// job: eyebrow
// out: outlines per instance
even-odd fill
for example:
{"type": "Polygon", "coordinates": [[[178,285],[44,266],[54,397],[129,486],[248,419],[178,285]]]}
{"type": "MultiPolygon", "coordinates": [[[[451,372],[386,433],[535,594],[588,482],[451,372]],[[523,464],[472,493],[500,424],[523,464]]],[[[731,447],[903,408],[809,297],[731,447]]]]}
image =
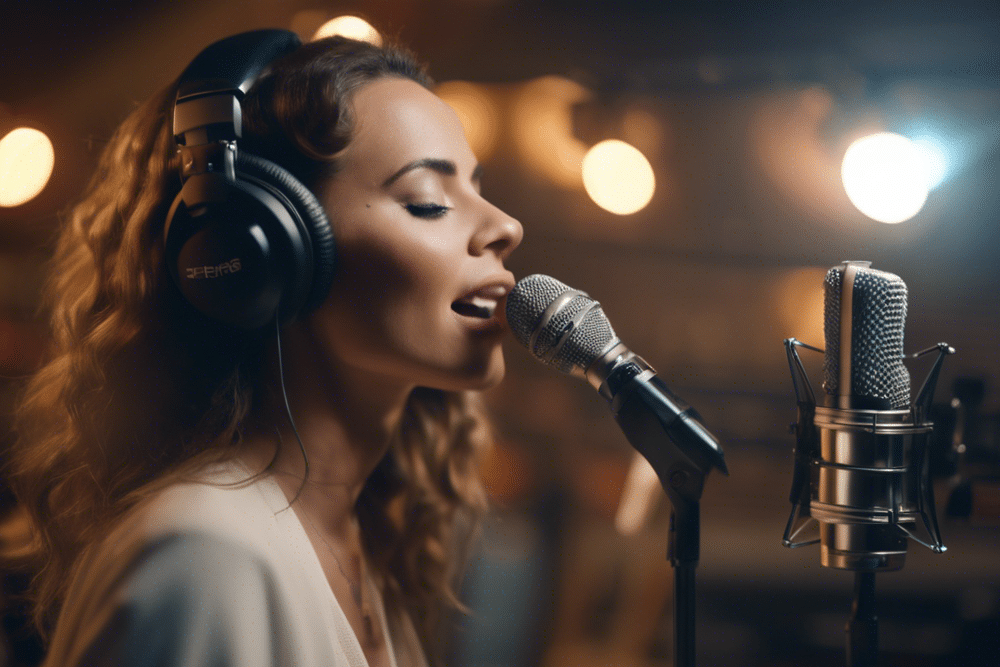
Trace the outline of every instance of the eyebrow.
{"type": "MultiPolygon", "coordinates": [[[[383,182],[382,187],[385,188],[391,185],[401,177],[411,171],[422,168],[426,168],[446,176],[454,176],[458,173],[456,165],[453,161],[439,158],[423,158],[406,164],[383,182]]],[[[481,164],[477,164],[472,173],[471,177],[473,182],[477,182],[481,180],[483,169],[481,164]]]]}

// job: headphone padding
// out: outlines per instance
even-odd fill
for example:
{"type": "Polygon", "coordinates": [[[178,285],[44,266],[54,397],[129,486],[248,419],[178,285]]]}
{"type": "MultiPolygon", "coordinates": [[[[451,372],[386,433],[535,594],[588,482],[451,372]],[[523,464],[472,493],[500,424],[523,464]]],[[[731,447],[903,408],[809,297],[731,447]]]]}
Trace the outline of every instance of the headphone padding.
{"type": "Polygon", "coordinates": [[[298,314],[303,315],[320,306],[327,296],[333,279],[335,264],[335,241],[332,228],[324,208],[311,191],[289,172],[277,164],[246,152],[238,151],[235,167],[237,172],[265,182],[287,198],[298,212],[312,245],[314,259],[312,285],[298,314]]]}

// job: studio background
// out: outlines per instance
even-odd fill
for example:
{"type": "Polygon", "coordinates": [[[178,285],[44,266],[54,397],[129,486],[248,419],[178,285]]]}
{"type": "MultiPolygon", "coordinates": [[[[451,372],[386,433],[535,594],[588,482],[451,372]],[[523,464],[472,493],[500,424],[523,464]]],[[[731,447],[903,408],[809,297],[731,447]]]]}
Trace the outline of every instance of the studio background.
{"type": "MultiPolygon", "coordinates": [[[[51,180],[35,199],[0,211],[0,443],[6,443],[13,392],[44,354],[47,334],[38,313],[38,291],[59,219],[87,181],[104,142],[130,109],[174,78],[203,46],[229,34],[264,27],[289,27],[307,38],[330,17],[355,14],[415,50],[464,119],[485,172],[483,193],[525,226],[525,240],[509,263],[516,276],[546,273],[599,299],[620,337],[700,412],[723,445],[731,476],[710,475],[702,501],[702,549],[698,577],[698,656],[704,665],[840,665],[852,593],[852,573],[820,568],[818,547],[788,550],[779,543],[788,517],[795,401],[782,341],[790,336],[823,347],[823,275],[844,259],[864,259],[905,279],[910,293],[904,347],[911,353],[945,340],[958,351],[946,360],[936,396],[944,423],[956,391],[967,401],[981,387],[983,398],[960,465],[952,454],[950,431],[935,437],[935,487],[946,552],[938,555],[912,543],[903,571],[879,576],[877,595],[883,665],[990,665],[1000,653],[1000,504],[995,493],[1000,475],[1000,347],[997,340],[1000,269],[998,168],[1000,139],[1000,10],[993,2],[641,2],[637,0],[380,0],[324,3],[301,0],[179,0],[168,3],[5,2],[0,11],[0,136],[25,124],[47,133],[57,155],[51,180]],[[840,181],[840,162],[851,139],[879,130],[933,136],[944,148],[944,176],[916,217],[898,224],[877,223],[854,208],[840,181]],[[649,205],[627,216],[604,211],[585,192],[578,166],[587,148],[605,139],[623,139],[642,151],[654,171],[656,188],[649,205]],[[973,490],[973,512],[945,510],[960,481],[973,490]]],[[[472,612],[450,639],[452,664],[472,667],[668,665],[671,653],[671,572],[666,557],[668,503],[659,490],[636,532],[616,528],[633,453],[603,403],[590,387],[538,364],[511,341],[506,382],[487,395],[500,437],[484,468],[494,505],[465,585],[472,612]]],[[[39,657],[8,595],[0,666],[31,666],[39,657]]],[[[925,358],[909,364],[915,393],[931,364],[925,358]]],[[[802,352],[818,392],[821,355],[802,352]]],[[[25,584],[8,575],[7,594],[25,584]]]]}

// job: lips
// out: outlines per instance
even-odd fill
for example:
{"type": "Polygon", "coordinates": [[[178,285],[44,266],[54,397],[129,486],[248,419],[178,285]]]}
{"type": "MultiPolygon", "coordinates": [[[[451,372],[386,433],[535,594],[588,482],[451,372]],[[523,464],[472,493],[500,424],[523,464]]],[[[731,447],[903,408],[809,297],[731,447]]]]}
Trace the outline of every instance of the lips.
{"type": "Polygon", "coordinates": [[[451,305],[452,310],[463,316],[487,320],[492,318],[497,311],[498,304],[507,294],[511,289],[506,283],[495,283],[477,289],[454,301],[451,305]]]}

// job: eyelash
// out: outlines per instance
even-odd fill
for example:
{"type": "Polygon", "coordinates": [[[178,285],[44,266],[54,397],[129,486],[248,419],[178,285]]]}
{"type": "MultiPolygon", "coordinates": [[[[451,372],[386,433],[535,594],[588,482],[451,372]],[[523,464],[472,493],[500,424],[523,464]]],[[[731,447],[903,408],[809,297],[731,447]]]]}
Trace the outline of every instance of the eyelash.
{"type": "Polygon", "coordinates": [[[445,215],[450,210],[450,207],[434,204],[408,204],[404,207],[413,216],[426,219],[436,219],[445,215]]]}

